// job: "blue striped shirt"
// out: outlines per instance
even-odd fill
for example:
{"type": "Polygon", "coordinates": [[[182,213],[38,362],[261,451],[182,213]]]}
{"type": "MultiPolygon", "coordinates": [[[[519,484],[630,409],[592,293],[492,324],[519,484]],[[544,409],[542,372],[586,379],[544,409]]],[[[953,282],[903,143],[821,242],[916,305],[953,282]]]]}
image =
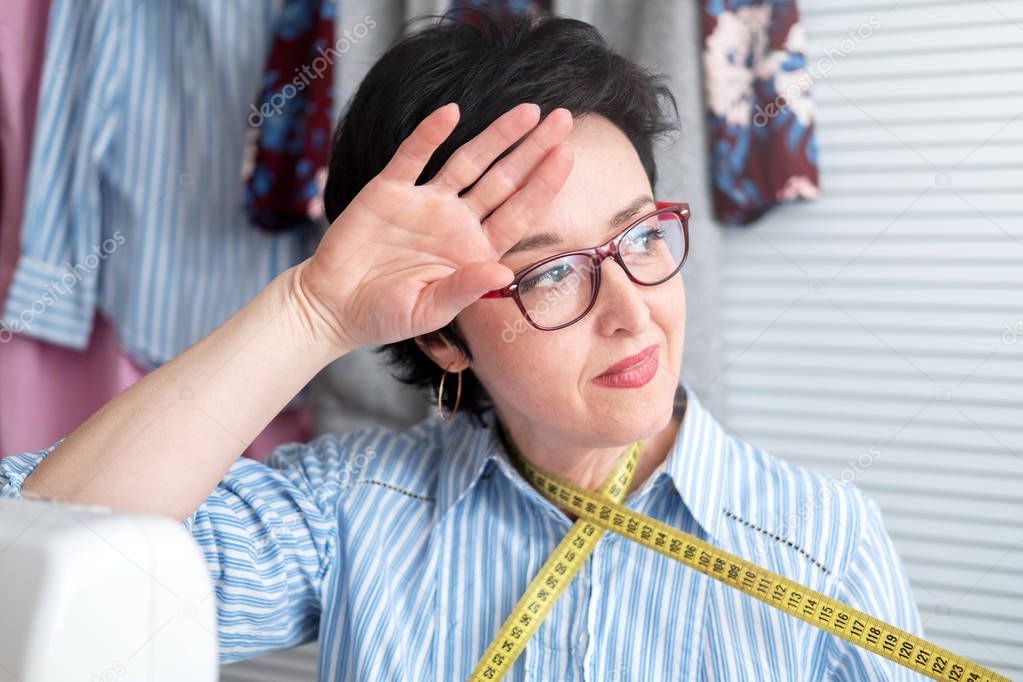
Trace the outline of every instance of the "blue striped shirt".
{"type": "MultiPolygon", "coordinates": [[[[459,413],[450,423],[433,416],[400,433],[378,426],[280,446],[264,463],[239,458],[205,502],[184,523],[204,552],[216,589],[221,662],[229,662],[320,638],[319,680],[465,680],[533,577],[571,525],[567,517],[526,482],[511,463],[496,434],[492,409],[481,428],[459,413]]],[[[781,612],[659,554],[607,532],[513,666],[507,680],[917,680],[921,676],[781,612]]],[[[625,500],[626,505],[918,635],[924,636],[911,588],[875,501],[851,483],[842,483],[776,458],[727,433],[684,382],[676,398],[676,413],[683,413],[679,434],[664,463],[625,500]]],[[[48,450],[0,459],[0,493],[17,496],[24,478],[48,450]]]]}
{"type": "Polygon", "coordinates": [[[21,253],[6,301],[0,301],[0,335],[16,332],[78,350],[87,347],[96,311],[104,311],[115,327],[120,343],[139,365],[150,370],[181,353],[247,303],[275,276],[311,253],[313,235],[296,232],[268,236],[250,225],[243,211],[242,164],[250,107],[262,84],[278,0],[146,2],[135,0],[54,0],[51,8],[21,235],[21,253]]]}

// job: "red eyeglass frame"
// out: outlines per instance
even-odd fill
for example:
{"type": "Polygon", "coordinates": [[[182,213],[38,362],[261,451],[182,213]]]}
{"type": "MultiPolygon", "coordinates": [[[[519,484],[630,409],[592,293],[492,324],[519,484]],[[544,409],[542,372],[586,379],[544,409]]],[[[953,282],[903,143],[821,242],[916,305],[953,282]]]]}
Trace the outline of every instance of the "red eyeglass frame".
{"type": "Polygon", "coordinates": [[[686,260],[689,248],[688,222],[690,215],[689,203],[671,202],[655,202],[656,209],[645,214],[635,220],[603,244],[595,247],[570,251],[553,255],[524,267],[516,272],[512,281],[505,287],[487,292],[480,298],[513,298],[525,319],[535,328],[545,331],[551,331],[567,327],[583,318],[595,304],[600,285],[600,266],[607,257],[613,257],[632,282],[641,286],[656,286],[672,278],[680,271],[686,260]],[[518,287],[522,278],[536,267],[561,258],[575,255],[585,255],[590,257],[594,269],[593,290],[590,302],[582,313],[574,319],[566,323],[551,327],[540,326],[532,320],[518,294],[518,287]],[[630,230],[649,218],[671,208],[675,208],[681,224],[683,233],[684,251],[678,267],[669,275],[655,283],[647,283],[637,280],[628,269],[621,257],[618,247],[618,241],[630,230]]]}

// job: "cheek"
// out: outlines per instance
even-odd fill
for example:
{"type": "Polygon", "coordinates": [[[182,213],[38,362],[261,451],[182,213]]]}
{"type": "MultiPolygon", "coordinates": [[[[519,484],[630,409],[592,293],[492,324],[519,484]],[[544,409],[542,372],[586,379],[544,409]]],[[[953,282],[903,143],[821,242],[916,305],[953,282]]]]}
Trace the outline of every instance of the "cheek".
{"type": "Polygon", "coordinates": [[[656,299],[657,313],[660,319],[670,327],[683,327],[686,312],[685,289],[681,278],[677,278],[662,285],[663,290],[659,291],[656,299]]]}
{"type": "Polygon", "coordinates": [[[579,330],[541,331],[531,327],[512,302],[509,306],[491,306],[489,300],[475,302],[458,315],[459,326],[473,354],[476,373],[485,384],[493,387],[500,393],[521,389],[529,390],[537,386],[555,387],[569,385],[580,372],[587,355],[579,350],[587,348],[585,341],[569,331],[584,332],[584,325],[578,325],[579,330]]]}
{"type": "Polygon", "coordinates": [[[520,371],[524,358],[530,358],[535,342],[532,338],[534,332],[511,300],[491,300],[483,299],[469,306],[457,316],[458,326],[472,353],[475,373],[484,384],[500,393],[502,388],[508,386],[524,373],[520,371]]]}
{"type": "Polygon", "coordinates": [[[657,295],[649,301],[652,318],[666,336],[669,342],[681,348],[684,338],[686,310],[685,291],[683,282],[679,279],[659,286],[664,288],[657,291],[657,295]]]}
{"type": "Polygon", "coordinates": [[[528,331],[528,324],[511,299],[488,300],[484,299],[474,303],[461,312],[457,317],[459,328],[468,342],[476,363],[492,364],[496,361],[500,362],[513,353],[520,340],[528,331]]]}

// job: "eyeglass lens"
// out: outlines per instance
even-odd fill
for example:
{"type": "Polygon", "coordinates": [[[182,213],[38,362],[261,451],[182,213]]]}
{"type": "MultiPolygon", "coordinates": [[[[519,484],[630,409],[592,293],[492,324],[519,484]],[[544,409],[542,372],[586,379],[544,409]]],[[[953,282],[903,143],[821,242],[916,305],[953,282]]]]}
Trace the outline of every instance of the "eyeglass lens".
{"type": "MultiPolygon", "coordinates": [[[[592,259],[585,253],[567,256],[542,264],[524,274],[519,283],[518,294],[527,315],[534,324],[547,329],[567,324],[580,318],[592,303],[595,276],[592,259]]],[[[681,220],[675,212],[656,213],[631,228],[622,237],[619,243],[619,251],[628,272],[637,280],[645,284],[657,284],[672,276],[680,266],[685,252],[685,239],[681,220]]]]}

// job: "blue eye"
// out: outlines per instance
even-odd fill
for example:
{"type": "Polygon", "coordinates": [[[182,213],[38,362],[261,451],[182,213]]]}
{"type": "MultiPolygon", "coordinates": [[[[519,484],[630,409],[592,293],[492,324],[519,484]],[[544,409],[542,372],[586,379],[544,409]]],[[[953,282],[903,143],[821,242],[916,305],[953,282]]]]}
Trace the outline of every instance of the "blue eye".
{"type": "Polygon", "coordinates": [[[644,250],[648,251],[654,249],[654,242],[664,240],[665,236],[664,230],[659,225],[642,231],[633,236],[631,234],[627,244],[622,245],[631,252],[634,250],[642,251],[644,250]]]}
{"type": "Polygon", "coordinates": [[[519,285],[519,290],[520,294],[527,292],[534,287],[539,285],[558,284],[573,270],[567,263],[561,263],[546,268],[539,273],[523,279],[519,285]]]}

